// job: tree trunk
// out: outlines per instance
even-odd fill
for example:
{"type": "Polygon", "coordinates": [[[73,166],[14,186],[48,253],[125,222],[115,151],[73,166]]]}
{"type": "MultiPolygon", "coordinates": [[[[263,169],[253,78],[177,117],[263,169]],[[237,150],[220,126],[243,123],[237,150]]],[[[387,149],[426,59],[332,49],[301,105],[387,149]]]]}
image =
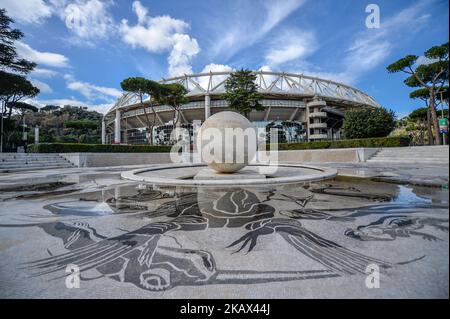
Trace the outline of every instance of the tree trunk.
{"type": "Polygon", "coordinates": [[[431,117],[430,110],[428,107],[427,114],[427,121],[426,123],[428,135],[428,143],[429,145],[433,145],[433,136],[431,122],[431,117]]]}
{"type": "Polygon", "coordinates": [[[421,129],[420,132],[419,136],[420,142],[419,140],[420,145],[424,145],[424,130],[421,129]]]}
{"type": "Polygon", "coordinates": [[[173,122],[173,126],[175,127],[178,127],[179,115],[178,109],[176,107],[174,110],[173,122]]]}
{"type": "Polygon", "coordinates": [[[153,129],[156,122],[156,113],[153,106],[152,102],[150,100],[150,105],[152,112],[153,117],[152,120],[152,124],[150,128],[150,144],[153,145],[153,129]]]}
{"type": "Polygon", "coordinates": [[[432,123],[434,128],[435,137],[434,141],[435,141],[434,145],[440,145],[441,143],[440,135],[439,130],[439,125],[436,111],[435,106],[435,93],[434,89],[431,89],[430,92],[430,101],[429,106],[431,114],[432,123]]]}

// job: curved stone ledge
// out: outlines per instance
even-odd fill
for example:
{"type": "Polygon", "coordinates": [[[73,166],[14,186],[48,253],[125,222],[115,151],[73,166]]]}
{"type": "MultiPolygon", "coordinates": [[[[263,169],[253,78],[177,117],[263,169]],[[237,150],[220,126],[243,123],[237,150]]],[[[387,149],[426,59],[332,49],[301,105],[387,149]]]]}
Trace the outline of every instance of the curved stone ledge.
{"type": "Polygon", "coordinates": [[[280,176],[275,176],[264,179],[233,179],[231,173],[229,179],[207,179],[203,180],[197,179],[188,179],[196,174],[191,174],[192,176],[184,175],[168,177],[171,174],[163,175],[152,174],[150,175],[144,175],[145,173],[166,171],[168,174],[170,170],[177,169],[181,169],[201,167],[206,167],[206,164],[172,164],[170,165],[159,165],[148,168],[144,168],[122,172],[121,177],[128,180],[147,183],[164,186],[208,186],[212,187],[233,186],[256,186],[278,185],[299,183],[323,180],[332,178],[337,176],[337,170],[333,168],[324,168],[312,166],[287,164],[271,165],[267,164],[249,165],[248,168],[259,168],[268,167],[287,168],[292,169],[291,174],[280,176]],[[309,172],[306,174],[300,173],[305,170],[309,172]]]}

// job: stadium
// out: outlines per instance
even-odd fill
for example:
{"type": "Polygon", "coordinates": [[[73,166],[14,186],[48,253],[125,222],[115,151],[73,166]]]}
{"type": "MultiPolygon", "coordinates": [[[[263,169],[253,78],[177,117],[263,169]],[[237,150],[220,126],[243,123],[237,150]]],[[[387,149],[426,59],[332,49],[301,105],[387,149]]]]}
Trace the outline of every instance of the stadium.
{"type": "MultiPolygon", "coordinates": [[[[300,74],[254,71],[258,88],[263,97],[260,102],[264,107],[264,111],[254,111],[250,113],[249,120],[257,127],[271,128],[276,126],[283,135],[279,136],[279,141],[290,142],[297,142],[340,139],[342,135],[342,123],[346,111],[351,108],[365,106],[379,107],[378,103],[367,94],[357,89],[341,83],[300,74]]],[[[194,126],[198,126],[211,115],[228,109],[227,102],[221,98],[225,90],[225,81],[231,72],[210,72],[163,79],[160,83],[181,83],[188,91],[187,95],[189,102],[183,106],[180,114],[182,126],[192,131],[194,126]]],[[[147,135],[145,113],[136,94],[127,92],[122,95],[104,117],[102,125],[102,143],[107,144],[116,143],[131,144],[148,144],[149,133],[147,135]]],[[[170,135],[172,131],[173,108],[166,105],[153,105],[156,113],[153,131],[153,144],[167,144],[171,143],[170,135]]],[[[151,114],[148,97],[144,102],[147,114],[151,114]]]]}

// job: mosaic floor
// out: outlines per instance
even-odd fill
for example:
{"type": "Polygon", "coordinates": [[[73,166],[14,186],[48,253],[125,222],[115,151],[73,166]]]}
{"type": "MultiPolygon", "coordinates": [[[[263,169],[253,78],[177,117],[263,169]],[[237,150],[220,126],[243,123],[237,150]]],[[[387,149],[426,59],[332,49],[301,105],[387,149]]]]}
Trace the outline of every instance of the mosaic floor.
{"type": "Polygon", "coordinates": [[[448,189],[399,185],[362,179],[339,178],[328,181],[276,187],[215,189],[211,188],[168,188],[125,182],[116,175],[91,174],[72,182],[62,181],[39,187],[12,189],[0,193],[0,298],[121,298],[324,298],[331,297],[354,298],[398,298],[411,297],[448,298],[449,236],[448,189]],[[368,288],[367,280],[374,266],[379,273],[379,288],[368,288]],[[79,288],[68,288],[67,276],[79,270],[79,288]]]}

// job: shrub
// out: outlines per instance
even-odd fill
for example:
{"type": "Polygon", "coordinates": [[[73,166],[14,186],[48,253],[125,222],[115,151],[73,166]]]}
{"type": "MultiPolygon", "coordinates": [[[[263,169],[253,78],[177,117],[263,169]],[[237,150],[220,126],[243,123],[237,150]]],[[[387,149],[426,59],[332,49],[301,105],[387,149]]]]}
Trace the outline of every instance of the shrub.
{"type": "Polygon", "coordinates": [[[55,138],[55,142],[58,143],[78,143],[79,139],[79,137],[75,135],[61,135],[63,136],[58,136],[55,138]]]}
{"type": "Polygon", "coordinates": [[[383,108],[365,107],[351,109],[346,113],[342,128],[344,131],[345,137],[350,139],[363,138],[384,137],[390,134],[395,127],[395,117],[394,113],[383,108]]]}
{"type": "Polygon", "coordinates": [[[39,144],[32,144],[28,146],[28,153],[76,153],[80,152],[103,153],[147,153],[170,152],[171,146],[159,145],[120,145],[98,144],[65,143],[43,143],[39,144]]]}
{"type": "MultiPolygon", "coordinates": [[[[81,152],[104,153],[147,153],[170,152],[172,146],[162,145],[121,145],[99,144],[62,143],[42,143],[40,144],[32,144],[28,146],[28,152],[33,153],[74,153],[81,152]]],[[[278,144],[278,150],[295,150],[318,149],[348,148],[369,147],[397,147],[408,146],[410,142],[409,137],[401,136],[397,137],[374,138],[366,139],[339,140],[335,141],[320,141],[300,143],[282,143],[278,144]]]]}
{"type": "Polygon", "coordinates": [[[87,135],[85,134],[81,134],[78,139],[78,143],[87,143],[88,141],[87,135]]]}
{"type": "Polygon", "coordinates": [[[278,150],[295,150],[318,149],[350,148],[369,147],[397,147],[408,146],[410,142],[410,137],[400,136],[398,137],[372,138],[364,139],[339,140],[333,141],[320,141],[300,143],[284,143],[278,144],[278,150]]]}
{"type": "Polygon", "coordinates": [[[80,119],[82,120],[73,120],[65,122],[64,125],[67,128],[72,128],[78,130],[89,130],[89,129],[93,130],[98,128],[99,127],[99,123],[96,121],[89,120],[85,119],[80,119]]]}

